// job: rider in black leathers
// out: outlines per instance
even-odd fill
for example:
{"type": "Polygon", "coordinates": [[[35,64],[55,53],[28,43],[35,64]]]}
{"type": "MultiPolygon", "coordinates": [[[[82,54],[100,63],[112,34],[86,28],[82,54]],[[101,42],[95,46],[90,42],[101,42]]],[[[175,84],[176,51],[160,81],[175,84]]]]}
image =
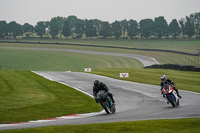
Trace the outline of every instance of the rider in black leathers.
{"type": "Polygon", "coordinates": [[[106,91],[112,100],[114,105],[115,103],[115,99],[114,101],[113,96],[111,92],[110,93],[108,88],[104,83],[100,82],[98,81],[100,80],[95,80],[94,82],[93,91],[93,95],[97,103],[98,103],[98,100],[96,99],[98,91],[101,90],[105,90],[105,93],[106,91]]]}
{"type": "Polygon", "coordinates": [[[162,95],[162,91],[164,84],[168,83],[168,84],[172,85],[173,88],[176,92],[179,98],[181,98],[183,97],[179,95],[178,89],[175,88],[175,84],[172,80],[168,79],[167,78],[165,75],[162,75],[161,78],[161,84],[160,82],[161,88],[161,93],[162,95]]]}

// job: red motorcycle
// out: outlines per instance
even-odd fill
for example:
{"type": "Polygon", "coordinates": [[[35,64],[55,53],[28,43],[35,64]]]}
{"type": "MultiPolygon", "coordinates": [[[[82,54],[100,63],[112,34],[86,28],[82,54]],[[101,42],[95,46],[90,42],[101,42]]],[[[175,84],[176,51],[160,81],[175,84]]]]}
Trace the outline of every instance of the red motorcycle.
{"type": "Polygon", "coordinates": [[[166,98],[167,99],[169,103],[171,103],[173,107],[179,106],[180,105],[179,100],[179,98],[176,92],[176,90],[175,92],[172,86],[168,84],[164,84],[164,86],[162,90],[162,91],[164,98],[166,98]]]}

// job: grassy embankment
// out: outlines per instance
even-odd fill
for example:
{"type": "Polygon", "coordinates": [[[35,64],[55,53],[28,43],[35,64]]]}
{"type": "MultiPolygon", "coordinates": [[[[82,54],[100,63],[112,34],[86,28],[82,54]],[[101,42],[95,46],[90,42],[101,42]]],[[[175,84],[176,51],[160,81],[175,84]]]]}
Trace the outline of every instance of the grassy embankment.
{"type": "MultiPolygon", "coordinates": [[[[88,50],[95,51],[110,52],[117,53],[136,54],[143,55],[154,58],[160,63],[163,64],[168,64],[166,63],[174,64],[191,65],[200,66],[200,58],[199,56],[195,56],[179,54],[166,52],[152,51],[132,50],[122,49],[110,48],[94,47],[74,46],[64,45],[60,45],[50,44],[52,45],[46,44],[30,44],[4,43],[0,43],[0,47],[8,46],[9,47],[43,47],[54,48],[71,49],[75,49],[88,50]]],[[[200,50],[200,41],[119,41],[121,40],[117,41],[112,40],[108,41],[90,40],[67,40],[63,41],[59,40],[53,40],[55,41],[50,41],[52,42],[76,44],[81,44],[85,45],[85,44],[89,45],[108,46],[115,46],[131,48],[135,48],[140,49],[140,48],[151,49],[158,49],[171,50],[183,52],[190,53],[198,55],[197,52],[199,48],[200,50]]],[[[42,42],[49,42],[47,41],[39,41],[42,42]]]]}
{"type": "MultiPolygon", "coordinates": [[[[200,40],[192,40],[188,41],[180,40],[119,40],[103,40],[94,39],[84,40],[72,40],[74,39],[68,40],[55,40],[51,39],[53,40],[20,40],[18,41],[25,42],[38,42],[43,43],[41,42],[48,43],[59,43],[76,44],[89,45],[108,46],[125,47],[129,48],[146,49],[153,49],[170,50],[183,52],[197,54],[197,50],[200,49],[199,44],[200,46],[200,40]]],[[[15,41],[14,39],[13,41],[15,41]]]]}
{"type": "Polygon", "coordinates": [[[26,70],[47,71],[65,71],[69,70],[74,71],[82,71],[85,69],[83,68],[92,67],[93,69],[100,68],[132,68],[130,67],[137,68],[142,68],[143,64],[140,62],[134,59],[122,57],[107,56],[97,55],[84,54],[76,53],[65,52],[55,51],[47,51],[31,50],[9,49],[0,48],[0,61],[1,69],[22,70],[26,70]]]}

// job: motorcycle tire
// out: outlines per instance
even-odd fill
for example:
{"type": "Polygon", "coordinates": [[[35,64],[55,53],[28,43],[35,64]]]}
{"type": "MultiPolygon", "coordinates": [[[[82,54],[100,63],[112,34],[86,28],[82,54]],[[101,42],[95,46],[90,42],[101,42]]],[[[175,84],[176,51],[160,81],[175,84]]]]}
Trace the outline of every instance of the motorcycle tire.
{"type": "Polygon", "coordinates": [[[169,102],[171,103],[173,107],[176,107],[176,105],[173,99],[171,98],[173,97],[168,97],[169,102]]]}
{"type": "Polygon", "coordinates": [[[114,105],[112,108],[111,106],[111,112],[114,113],[116,112],[116,109],[114,105]]]}
{"type": "Polygon", "coordinates": [[[109,108],[107,104],[106,106],[107,103],[104,103],[103,106],[104,109],[107,114],[110,114],[109,108]]]}

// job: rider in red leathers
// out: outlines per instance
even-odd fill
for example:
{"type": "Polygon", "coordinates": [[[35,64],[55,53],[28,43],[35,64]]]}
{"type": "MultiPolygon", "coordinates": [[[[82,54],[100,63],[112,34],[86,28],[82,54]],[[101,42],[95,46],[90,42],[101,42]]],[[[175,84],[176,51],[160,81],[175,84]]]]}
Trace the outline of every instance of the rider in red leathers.
{"type": "Polygon", "coordinates": [[[160,82],[161,88],[161,93],[162,95],[162,91],[164,84],[168,83],[168,84],[172,85],[173,88],[176,92],[179,98],[181,98],[183,97],[179,95],[178,89],[175,88],[175,84],[172,80],[168,79],[167,78],[165,75],[162,75],[161,78],[161,84],[160,82]]]}

